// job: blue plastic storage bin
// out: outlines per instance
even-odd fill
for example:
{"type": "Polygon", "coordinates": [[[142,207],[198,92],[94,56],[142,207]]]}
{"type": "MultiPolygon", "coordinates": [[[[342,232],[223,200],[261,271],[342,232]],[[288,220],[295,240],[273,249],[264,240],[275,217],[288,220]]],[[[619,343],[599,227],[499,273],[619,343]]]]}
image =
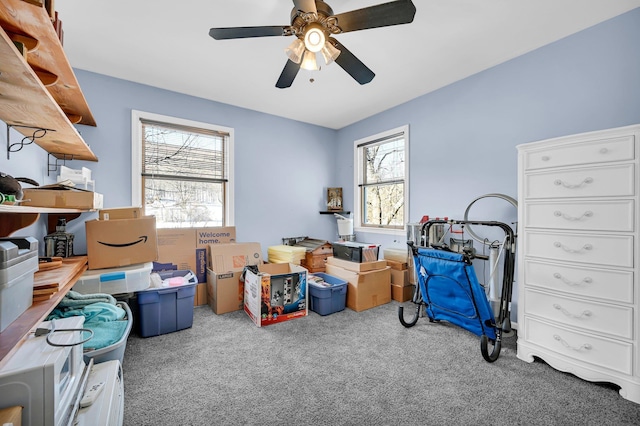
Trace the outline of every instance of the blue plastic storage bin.
{"type": "MultiPolygon", "coordinates": [[[[193,311],[197,280],[194,278],[190,283],[180,286],[148,289],[137,293],[139,327],[140,337],[149,337],[173,332],[191,327],[193,323],[193,311]]],[[[167,271],[174,276],[185,276],[189,271],[167,271]]],[[[170,277],[166,275],[162,279],[170,277]]]]}
{"type": "Polygon", "coordinates": [[[324,286],[316,284],[312,280],[308,280],[309,287],[310,307],[311,310],[321,315],[328,315],[345,309],[347,288],[347,282],[343,280],[325,273],[318,272],[311,274],[322,278],[329,286],[324,286]]]}

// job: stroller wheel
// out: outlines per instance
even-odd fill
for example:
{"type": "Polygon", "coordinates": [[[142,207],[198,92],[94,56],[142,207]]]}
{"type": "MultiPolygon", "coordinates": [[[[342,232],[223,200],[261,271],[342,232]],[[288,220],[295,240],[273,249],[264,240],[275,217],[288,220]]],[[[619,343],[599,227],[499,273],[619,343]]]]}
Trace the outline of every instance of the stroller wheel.
{"type": "Polygon", "coordinates": [[[484,333],[481,337],[481,352],[483,357],[487,362],[491,363],[497,360],[499,356],[501,349],[501,343],[500,339],[490,340],[484,333]]]}
{"type": "Polygon", "coordinates": [[[399,320],[403,326],[408,328],[413,326],[417,323],[418,317],[419,319],[420,304],[417,304],[414,316],[410,321],[406,321],[404,317],[404,308],[403,306],[399,306],[398,311],[399,320]]]}

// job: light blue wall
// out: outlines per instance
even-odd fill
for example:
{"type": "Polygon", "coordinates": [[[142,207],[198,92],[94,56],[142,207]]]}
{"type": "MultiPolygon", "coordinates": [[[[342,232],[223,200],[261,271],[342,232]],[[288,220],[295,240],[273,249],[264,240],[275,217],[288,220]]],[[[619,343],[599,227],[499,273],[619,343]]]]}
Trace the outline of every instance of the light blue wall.
{"type": "MultiPolygon", "coordinates": [[[[346,207],[353,205],[353,145],[356,140],[406,124],[410,126],[410,222],[416,222],[424,215],[462,219],[466,208],[476,197],[489,193],[503,193],[517,199],[517,158],[516,145],[541,139],[594,130],[640,123],[640,7],[632,11],[399,106],[342,129],[338,133],[337,155],[339,183],[343,186],[346,207]]],[[[396,246],[406,235],[390,236],[358,232],[358,241],[379,242],[386,246],[396,246]]],[[[510,215],[515,219],[515,211],[508,203],[494,198],[492,206],[500,210],[491,217],[472,217],[476,219],[508,220],[510,215]]],[[[483,213],[482,209],[488,207],[484,201],[475,204],[470,212],[483,213]]]]}
{"type": "MultiPolygon", "coordinates": [[[[72,168],[89,167],[96,182],[96,191],[104,194],[105,207],[131,206],[131,109],[189,119],[233,128],[235,133],[235,220],[237,241],[259,241],[265,253],[268,246],[281,244],[283,237],[307,236],[324,239],[334,239],[335,221],[319,213],[323,208],[327,187],[337,186],[335,179],[335,130],[320,127],[155,88],[80,70],[75,70],[77,78],[98,125],[97,127],[77,126],[84,139],[99,158],[98,162],[71,161],[67,165],[72,168]]],[[[9,161],[0,160],[0,169],[15,176],[38,176],[41,183],[54,182],[56,173],[46,177],[46,156],[40,148],[33,146],[25,149],[9,161]],[[35,167],[36,171],[22,171],[24,161],[35,167]]],[[[68,223],[68,230],[76,235],[75,253],[87,253],[83,219],[68,223]]],[[[34,233],[41,238],[43,228],[20,230],[19,235],[34,233]]],[[[97,214],[85,213],[81,219],[93,218],[97,214]]]]}
{"type": "MultiPolygon", "coordinates": [[[[460,218],[469,202],[479,195],[496,192],[516,197],[516,145],[540,139],[640,122],[640,25],[640,8],[628,13],[340,130],[336,131],[84,71],[76,69],[77,77],[99,127],[77,126],[99,159],[98,163],[71,161],[71,168],[90,167],[93,171],[98,191],[104,193],[106,208],[130,205],[130,149],[131,108],[235,128],[235,221],[238,241],[259,241],[264,248],[280,243],[282,237],[305,235],[333,240],[337,229],[333,217],[317,214],[323,208],[326,186],[343,186],[346,209],[353,209],[353,141],[408,123],[411,137],[410,221],[418,221],[423,214],[460,218]]],[[[54,181],[55,176],[46,177],[46,153],[34,146],[12,155],[11,161],[0,155],[0,169],[11,174],[36,178],[46,183],[54,181]]],[[[382,243],[383,247],[403,245],[403,232],[395,236],[359,234],[358,240],[382,243]]],[[[85,251],[83,222],[77,219],[69,227],[77,235],[76,252],[85,251]]],[[[44,228],[40,225],[20,231],[21,235],[42,233],[44,228]]],[[[508,206],[496,204],[497,216],[510,214],[508,206]]],[[[5,135],[2,131],[0,142],[4,146],[5,135]]]]}

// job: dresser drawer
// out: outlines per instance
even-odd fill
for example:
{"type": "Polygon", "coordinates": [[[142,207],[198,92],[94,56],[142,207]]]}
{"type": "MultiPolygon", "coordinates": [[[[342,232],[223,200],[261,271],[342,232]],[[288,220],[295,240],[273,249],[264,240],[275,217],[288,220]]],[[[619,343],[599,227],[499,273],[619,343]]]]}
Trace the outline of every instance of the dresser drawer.
{"type": "Polygon", "coordinates": [[[634,164],[623,164],[605,167],[580,168],[569,170],[557,170],[525,174],[524,180],[524,198],[560,198],[606,196],[610,197],[621,196],[633,196],[635,192],[634,164]]]}
{"type": "Polygon", "coordinates": [[[627,235],[620,236],[596,234],[574,234],[526,231],[524,236],[525,252],[530,256],[557,260],[624,267],[634,267],[634,257],[633,236],[627,235]]]}
{"type": "Polygon", "coordinates": [[[530,151],[525,154],[524,170],[529,170],[576,165],[599,163],[616,161],[633,160],[635,156],[634,147],[634,135],[628,135],[620,137],[592,141],[587,143],[578,143],[555,146],[530,151]]]}
{"type": "Polygon", "coordinates": [[[524,264],[524,285],[553,290],[584,297],[589,297],[627,303],[634,303],[634,275],[632,271],[590,268],[586,266],[569,266],[550,262],[525,259],[524,264]]]}
{"type": "Polygon", "coordinates": [[[633,344],[625,342],[591,335],[570,330],[559,326],[536,320],[530,317],[525,317],[525,340],[571,358],[592,364],[598,367],[605,367],[628,375],[632,374],[632,366],[633,344]]]}
{"type": "Polygon", "coordinates": [[[535,315],[559,324],[582,328],[586,331],[593,331],[627,339],[632,338],[633,330],[633,310],[629,307],[570,298],[553,294],[525,289],[525,314],[535,315]]]}
{"type": "Polygon", "coordinates": [[[573,230],[586,230],[634,232],[634,200],[616,200],[606,202],[597,201],[579,202],[555,202],[551,203],[541,202],[534,202],[528,203],[524,206],[525,210],[525,227],[550,228],[573,230]]]}

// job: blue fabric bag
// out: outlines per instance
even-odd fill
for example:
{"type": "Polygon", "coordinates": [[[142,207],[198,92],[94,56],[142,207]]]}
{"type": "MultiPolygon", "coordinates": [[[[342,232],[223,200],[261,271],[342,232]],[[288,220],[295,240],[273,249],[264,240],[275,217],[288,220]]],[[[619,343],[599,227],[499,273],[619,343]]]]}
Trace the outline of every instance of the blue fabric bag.
{"type": "Polygon", "coordinates": [[[485,335],[492,340],[496,339],[496,328],[494,315],[484,289],[478,281],[472,264],[462,253],[419,247],[414,254],[414,262],[423,299],[426,305],[426,312],[431,320],[444,320],[470,331],[479,336],[485,335]]]}

